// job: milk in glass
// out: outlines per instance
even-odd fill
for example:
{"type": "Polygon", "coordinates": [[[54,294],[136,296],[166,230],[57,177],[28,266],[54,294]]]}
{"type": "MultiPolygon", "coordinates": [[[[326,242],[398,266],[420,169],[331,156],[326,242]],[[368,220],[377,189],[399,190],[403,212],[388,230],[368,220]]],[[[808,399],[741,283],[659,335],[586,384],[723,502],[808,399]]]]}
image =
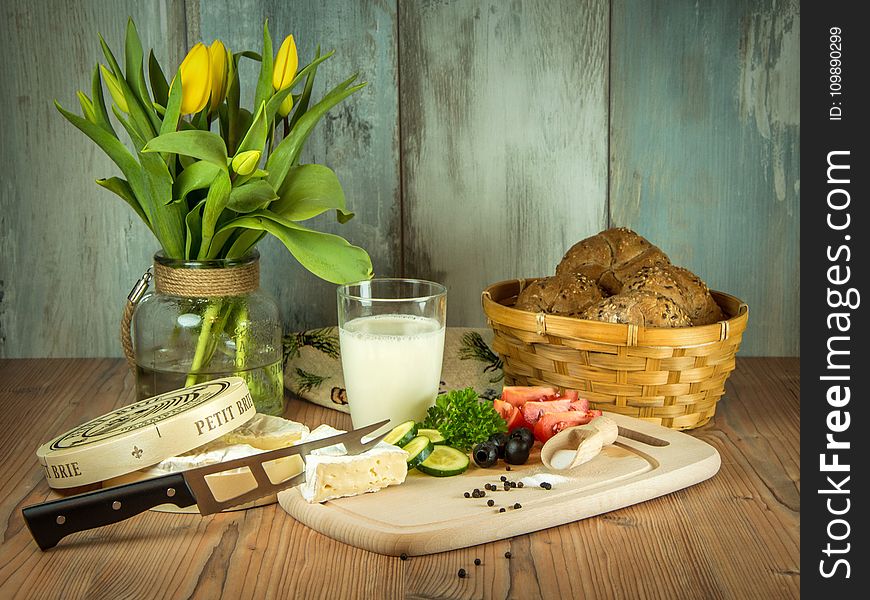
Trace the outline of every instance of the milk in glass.
{"type": "Polygon", "coordinates": [[[385,419],[391,419],[390,428],[408,420],[423,421],[428,407],[433,405],[439,389],[445,332],[445,327],[434,319],[411,315],[387,314],[355,318],[347,322],[339,330],[342,363],[348,402],[354,427],[358,428],[385,419]]]}

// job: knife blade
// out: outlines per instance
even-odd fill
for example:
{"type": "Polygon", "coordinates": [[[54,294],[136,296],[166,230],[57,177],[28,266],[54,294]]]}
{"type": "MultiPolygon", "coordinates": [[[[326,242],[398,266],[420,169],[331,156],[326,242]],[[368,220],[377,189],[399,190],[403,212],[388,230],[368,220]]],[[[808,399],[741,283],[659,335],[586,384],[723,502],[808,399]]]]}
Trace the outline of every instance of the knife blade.
{"type": "Polygon", "coordinates": [[[631,429],[620,426],[618,426],[618,435],[630,439],[652,446],[659,447],[668,446],[670,442],[631,429]]]}
{"type": "Polygon", "coordinates": [[[233,506],[239,505],[302,483],[305,479],[304,459],[311,451],[338,444],[344,444],[348,455],[358,454],[371,448],[385,437],[386,433],[362,442],[365,437],[388,424],[389,419],[362,428],[308,442],[127,484],[98,490],[22,508],[23,517],[34,539],[43,551],[53,548],[64,537],[70,534],[122,521],[162,504],[173,504],[181,508],[196,505],[202,515],[212,514],[233,506]],[[240,494],[226,497],[209,486],[209,475],[242,468],[247,468],[252,476],[254,487],[240,494]],[[272,478],[278,470],[268,468],[276,461],[296,456],[302,471],[276,482],[272,478]]]}

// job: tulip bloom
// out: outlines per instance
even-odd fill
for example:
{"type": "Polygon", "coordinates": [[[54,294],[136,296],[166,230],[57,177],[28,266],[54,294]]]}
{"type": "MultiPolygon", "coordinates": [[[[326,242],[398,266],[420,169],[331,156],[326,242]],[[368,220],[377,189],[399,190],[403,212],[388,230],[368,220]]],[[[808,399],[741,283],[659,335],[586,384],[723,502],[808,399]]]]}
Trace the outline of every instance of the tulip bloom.
{"type": "Polygon", "coordinates": [[[209,108],[209,113],[213,113],[226,96],[230,71],[231,70],[230,63],[232,56],[220,40],[215,40],[208,48],[210,63],[211,92],[209,108]]]}
{"type": "MultiPolygon", "coordinates": [[[[297,50],[294,39],[292,35],[288,35],[280,46],[279,50],[274,62],[272,86],[276,92],[289,87],[296,75],[298,67],[298,57],[297,50]]],[[[292,93],[288,95],[279,108],[279,112],[283,118],[289,114],[293,104],[292,93]]]]}
{"type": "Polygon", "coordinates": [[[201,43],[197,43],[188,53],[182,62],[179,68],[181,76],[182,92],[181,114],[192,114],[200,112],[208,103],[211,91],[211,79],[209,50],[201,43]]]}
{"type": "Polygon", "coordinates": [[[125,113],[129,113],[129,108],[124,94],[120,85],[112,72],[108,70],[105,66],[101,64],[100,69],[110,94],[120,110],[125,113]]]}
{"type": "Polygon", "coordinates": [[[233,158],[231,163],[233,171],[239,175],[246,176],[254,172],[258,165],[261,157],[261,151],[257,150],[251,150],[249,151],[241,152],[233,158]]]}

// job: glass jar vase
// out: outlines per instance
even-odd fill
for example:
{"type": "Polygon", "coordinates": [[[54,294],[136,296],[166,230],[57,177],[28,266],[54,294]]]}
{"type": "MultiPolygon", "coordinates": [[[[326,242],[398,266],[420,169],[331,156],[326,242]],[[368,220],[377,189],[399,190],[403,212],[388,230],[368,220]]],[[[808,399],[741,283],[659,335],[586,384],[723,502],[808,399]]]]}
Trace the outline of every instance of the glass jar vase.
{"type": "Polygon", "coordinates": [[[259,254],[255,251],[240,259],[190,260],[165,258],[159,251],[154,257],[153,275],[155,291],[141,298],[132,316],[132,343],[136,374],[137,395],[140,399],[220,377],[237,376],[245,378],[258,412],[274,415],[283,414],[282,330],[278,307],[272,297],[259,289],[259,254]]]}

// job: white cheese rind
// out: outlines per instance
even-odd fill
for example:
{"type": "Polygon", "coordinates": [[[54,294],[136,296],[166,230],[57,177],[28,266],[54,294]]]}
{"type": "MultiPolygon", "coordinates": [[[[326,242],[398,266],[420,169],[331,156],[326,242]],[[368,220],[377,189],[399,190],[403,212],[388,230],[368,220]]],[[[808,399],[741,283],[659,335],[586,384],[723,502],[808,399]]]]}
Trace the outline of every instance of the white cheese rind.
{"type": "MultiPolygon", "coordinates": [[[[407,453],[398,447],[381,442],[370,450],[358,455],[347,456],[343,444],[313,450],[306,460],[306,480],[299,488],[300,493],[304,499],[310,503],[319,503],[333,499],[377,491],[386,487],[403,483],[407,475],[407,453]]],[[[338,434],[343,432],[322,424],[305,439],[306,442],[338,434]]]]}

